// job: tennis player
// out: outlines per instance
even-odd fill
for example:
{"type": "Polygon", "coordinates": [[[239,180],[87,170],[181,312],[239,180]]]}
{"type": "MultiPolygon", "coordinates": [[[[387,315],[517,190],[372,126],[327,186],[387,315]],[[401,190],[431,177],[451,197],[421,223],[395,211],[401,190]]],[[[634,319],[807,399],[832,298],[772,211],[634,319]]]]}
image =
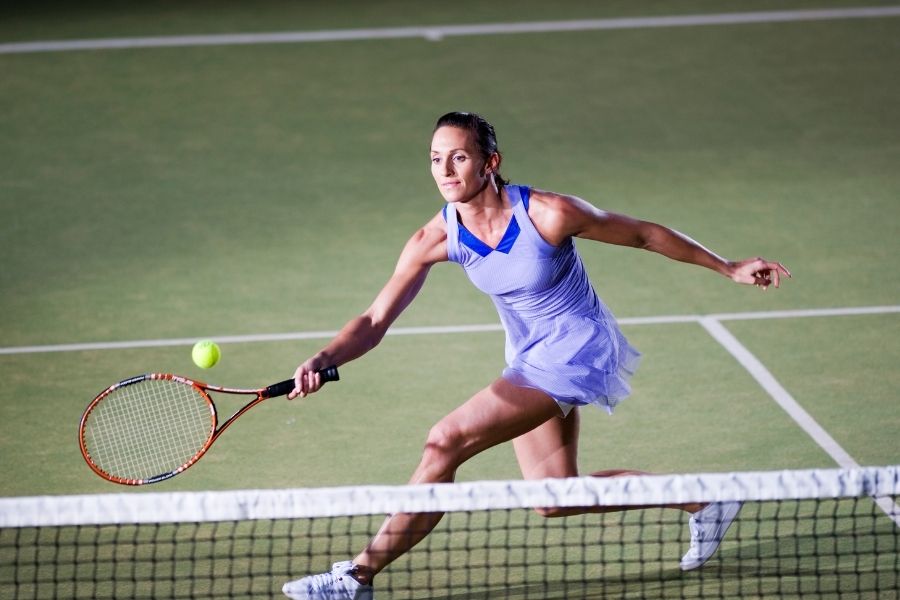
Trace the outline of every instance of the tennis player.
{"type": "MultiPolygon", "coordinates": [[[[331,365],[342,365],[372,350],[422,287],[433,264],[450,261],[460,264],[476,287],[493,298],[506,334],[506,367],[498,378],[442,419],[429,432],[421,461],[410,479],[411,484],[453,482],[457,468],[475,454],[511,439],[524,478],[577,477],[578,407],[593,404],[610,411],[630,393],[629,380],[641,357],[620,331],[612,314],[594,291],[572,239],[578,238],[650,250],[668,258],[705,267],[738,283],[778,288],[781,276],[791,276],[784,266],[758,257],[736,262],[724,259],[684,235],[663,226],[600,210],[579,198],[507,183],[500,175],[501,156],[493,127],[477,114],[453,112],[440,117],[433,132],[430,153],[432,175],[447,205],[409,239],[388,282],[365,312],[347,323],[329,344],[297,367],[292,398],[316,392],[322,384],[316,371],[331,365]]],[[[426,536],[440,520],[441,514],[397,514],[389,516],[367,547],[351,561],[335,563],[331,571],[286,583],[282,591],[293,599],[372,599],[374,576],[426,536]]],[[[712,555],[740,508],[739,502],[671,506],[690,512],[691,547],[680,562],[683,570],[699,567],[712,555]]],[[[627,507],[537,509],[546,517],[623,510],[627,507]]],[[[628,469],[593,473],[599,477],[639,473],[628,469]]]]}

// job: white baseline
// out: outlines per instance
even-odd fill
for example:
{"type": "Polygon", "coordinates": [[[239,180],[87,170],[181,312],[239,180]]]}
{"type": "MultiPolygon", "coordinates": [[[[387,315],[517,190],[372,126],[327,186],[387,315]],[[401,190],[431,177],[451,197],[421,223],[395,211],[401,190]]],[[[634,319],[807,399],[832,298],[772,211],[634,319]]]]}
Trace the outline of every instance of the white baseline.
{"type": "Polygon", "coordinates": [[[833,20],[892,17],[900,16],[900,6],[888,7],[872,7],[727,13],[557,21],[460,25],[449,25],[333,30],[140,37],[22,42],[0,44],[0,54],[5,54],[146,48],[264,44],[283,44],[415,38],[437,41],[447,37],[465,36],[657,28],[833,20]]]}

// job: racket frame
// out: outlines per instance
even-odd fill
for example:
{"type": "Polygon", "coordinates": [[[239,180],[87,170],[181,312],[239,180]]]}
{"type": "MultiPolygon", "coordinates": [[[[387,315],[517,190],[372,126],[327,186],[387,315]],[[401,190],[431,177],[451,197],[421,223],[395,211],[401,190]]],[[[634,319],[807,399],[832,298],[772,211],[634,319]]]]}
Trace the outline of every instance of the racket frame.
{"type": "MultiPolygon", "coordinates": [[[[79,445],[82,456],[93,471],[102,478],[117,484],[137,486],[155,483],[174,477],[190,467],[202,458],[219,436],[240,416],[264,400],[274,397],[286,395],[294,389],[294,379],[289,379],[260,389],[247,389],[213,385],[178,375],[167,373],[149,373],[131,377],[110,386],[96,396],[83,412],[79,426],[79,445]],[[120,388],[146,381],[169,381],[192,387],[206,402],[211,412],[211,427],[206,441],[190,459],[176,469],[147,478],[126,478],[109,473],[94,462],[87,447],[85,431],[89,419],[96,406],[111,394],[120,388]],[[209,391],[237,395],[255,395],[256,397],[234,413],[219,427],[218,412],[213,398],[209,395],[209,391]]],[[[336,366],[331,366],[319,372],[323,382],[340,380],[336,366]]]]}

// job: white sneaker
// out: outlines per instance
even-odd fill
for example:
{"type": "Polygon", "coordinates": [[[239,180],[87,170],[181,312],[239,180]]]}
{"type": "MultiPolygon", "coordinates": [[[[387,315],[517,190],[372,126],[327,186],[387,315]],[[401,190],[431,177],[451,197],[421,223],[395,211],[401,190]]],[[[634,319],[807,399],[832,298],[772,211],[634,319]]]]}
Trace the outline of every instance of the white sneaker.
{"type": "Polygon", "coordinates": [[[682,558],[680,564],[681,570],[686,571],[700,567],[714,554],[722,540],[726,531],[736,517],[742,506],[742,502],[732,501],[730,502],[714,502],[692,515],[689,521],[691,539],[689,551],[682,558]]]}
{"type": "Polygon", "coordinates": [[[352,577],[351,573],[354,567],[350,561],[334,563],[331,572],[309,576],[283,584],[282,592],[288,597],[294,600],[373,600],[374,594],[372,586],[361,584],[352,577]]]}

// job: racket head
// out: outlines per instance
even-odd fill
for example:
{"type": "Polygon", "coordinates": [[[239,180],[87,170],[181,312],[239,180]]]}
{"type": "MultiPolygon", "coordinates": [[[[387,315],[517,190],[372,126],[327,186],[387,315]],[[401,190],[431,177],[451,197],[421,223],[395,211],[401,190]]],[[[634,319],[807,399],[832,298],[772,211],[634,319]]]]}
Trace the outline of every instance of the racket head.
{"type": "Polygon", "coordinates": [[[79,441],[82,454],[89,466],[101,477],[115,483],[138,486],[165,480],[185,470],[201,458],[213,441],[217,425],[217,415],[214,403],[202,384],[176,375],[153,373],[129,378],[111,386],[99,394],[84,411],[79,428],[79,441]]]}

